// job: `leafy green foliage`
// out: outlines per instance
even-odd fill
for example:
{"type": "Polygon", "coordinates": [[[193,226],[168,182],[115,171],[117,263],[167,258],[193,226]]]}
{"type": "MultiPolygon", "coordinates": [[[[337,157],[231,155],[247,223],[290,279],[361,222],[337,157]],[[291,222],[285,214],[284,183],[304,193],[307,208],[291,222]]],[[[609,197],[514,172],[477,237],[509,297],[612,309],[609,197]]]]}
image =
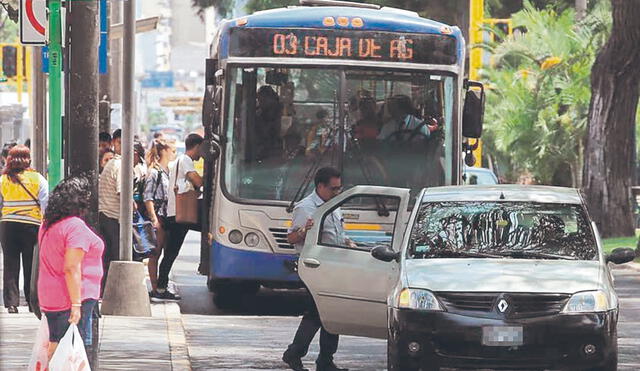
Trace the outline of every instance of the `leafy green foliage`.
{"type": "Polygon", "coordinates": [[[19,26],[16,22],[11,19],[9,15],[4,9],[0,7],[0,43],[12,43],[17,41],[19,36],[19,26]]]}
{"type": "Polygon", "coordinates": [[[204,10],[210,7],[215,7],[217,12],[223,17],[225,17],[230,13],[233,8],[235,4],[234,0],[191,0],[192,7],[197,9],[197,14],[203,18],[204,10]]]}
{"type": "Polygon", "coordinates": [[[582,158],[590,97],[590,81],[591,69],[597,52],[606,40],[610,22],[610,12],[606,6],[600,5],[585,19],[576,25],[572,8],[559,13],[552,9],[538,10],[531,4],[527,2],[524,9],[513,16],[514,27],[524,26],[528,32],[508,37],[502,33],[503,42],[483,45],[492,55],[495,67],[482,70],[483,77],[489,84],[486,120],[487,136],[485,140],[487,151],[496,157],[511,180],[515,180],[516,174],[529,173],[540,183],[570,186],[579,186],[581,178],[582,158]]]}

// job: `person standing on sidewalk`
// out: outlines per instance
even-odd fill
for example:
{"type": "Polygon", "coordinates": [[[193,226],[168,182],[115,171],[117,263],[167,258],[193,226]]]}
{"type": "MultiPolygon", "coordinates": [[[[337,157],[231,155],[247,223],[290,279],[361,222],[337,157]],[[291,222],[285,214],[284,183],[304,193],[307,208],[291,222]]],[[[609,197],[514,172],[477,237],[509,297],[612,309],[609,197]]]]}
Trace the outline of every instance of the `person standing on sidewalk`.
{"type": "Polygon", "coordinates": [[[104,261],[104,266],[103,289],[107,277],[109,266],[111,261],[119,259],[119,244],[120,228],[119,224],[120,210],[120,190],[121,154],[121,130],[117,129],[113,134],[112,144],[116,153],[114,157],[105,166],[99,177],[99,232],[103,239],[105,244],[104,261]]]}
{"type": "MultiPolygon", "coordinates": [[[[292,342],[281,358],[293,371],[306,371],[301,360],[307,353],[311,342],[320,328],[320,350],[316,364],[316,371],[347,371],[347,369],[338,368],[333,361],[333,357],[338,348],[339,336],[326,331],[321,323],[316,305],[312,302],[305,312],[292,342]]],[[[293,211],[293,221],[287,237],[289,243],[295,245],[298,255],[302,250],[307,232],[313,225],[312,217],[317,208],[339,194],[342,190],[341,175],[338,170],[330,167],[318,169],[314,177],[315,190],[308,196],[297,203],[293,211]]],[[[323,241],[338,245],[351,242],[346,239],[342,222],[342,212],[337,208],[324,223],[322,234],[323,241]]]]}
{"type": "Polygon", "coordinates": [[[49,329],[49,358],[50,360],[59,342],[65,334],[70,324],[77,325],[85,346],[92,346],[92,312],[100,296],[103,272],[102,259],[104,244],[102,240],[84,221],[84,216],[90,206],[90,197],[91,193],[89,181],[83,177],[72,177],[64,180],[55,188],[50,197],[49,202],[38,237],[40,244],[39,262],[38,295],[40,306],[46,318],[49,329]]]}
{"type": "Polygon", "coordinates": [[[167,234],[167,242],[165,246],[164,255],[160,264],[157,288],[151,297],[160,300],[176,301],[182,298],[178,295],[168,290],[169,275],[173,264],[179,253],[189,228],[189,224],[181,224],[176,222],[176,194],[185,193],[194,190],[199,190],[202,186],[202,179],[194,167],[194,161],[200,160],[200,147],[204,140],[200,135],[193,133],[188,135],[185,141],[186,152],[170,165],[170,172],[169,187],[175,187],[169,190],[168,199],[166,228],[167,234]]]}
{"type": "Polygon", "coordinates": [[[157,241],[157,247],[149,258],[148,265],[148,269],[152,290],[150,296],[153,301],[158,295],[157,292],[158,270],[158,262],[166,241],[167,213],[167,207],[169,191],[169,164],[175,157],[176,150],[175,146],[163,139],[155,139],[149,152],[147,161],[149,165],[149,171],[146,179],[143,197],[148,216],[153,224],[156,231],[157,241]]]}
{"type": "Polygon", "coordinates": [[[19,285],[20,261],[22,257],[24,292],[25,297],[31,312],[30,293],[31,271],[34,247],[37,241],[37,234],[42,218],[42,214],[46,209],[48,198],[48,184],[45,178],[36,171],[30,168],[31,160],[29,148],[23,145],[16,145],[8,153],[7,162],[0,180],[0,243],[2,247],[4,256],[3,271],[3,294],[4,304],[9,313],[18,313],[20,295],[19,285]]]}

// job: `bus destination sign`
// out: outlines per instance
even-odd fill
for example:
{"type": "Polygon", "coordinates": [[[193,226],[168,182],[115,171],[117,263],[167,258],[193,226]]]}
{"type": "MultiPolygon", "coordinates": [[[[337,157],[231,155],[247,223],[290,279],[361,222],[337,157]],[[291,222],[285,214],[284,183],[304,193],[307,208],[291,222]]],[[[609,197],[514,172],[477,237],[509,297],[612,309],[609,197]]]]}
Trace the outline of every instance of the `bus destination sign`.
{"type": "Polygon", "coordinates": [[[432,34],[407,34],[390,32],[349,30],[246,28],[232,28],[230,34],[230,56],[235,57],[315,58],[353,60],[418,63],[425,64],[455,64],[457,59],[456,50],[456,40],[453,36],[432,34]]]}

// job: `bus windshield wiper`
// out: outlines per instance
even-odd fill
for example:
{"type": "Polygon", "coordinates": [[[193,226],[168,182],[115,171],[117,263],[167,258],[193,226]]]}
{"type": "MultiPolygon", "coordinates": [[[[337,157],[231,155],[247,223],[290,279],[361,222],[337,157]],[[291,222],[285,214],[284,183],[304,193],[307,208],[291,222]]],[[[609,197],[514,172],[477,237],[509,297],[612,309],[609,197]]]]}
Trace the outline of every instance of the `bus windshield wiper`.
{"type": "Polygon", "coordinates": [[[503,257],[520,258],[534,258],[547,259],[570,260],[577,260],[577,258],[572,256],[561,255],[528,250],[504,250],[495,253],[503,257]]]}
{"type": "Polygon", "coordinates": [[[502,258],[503,256],[496,254],[487,253],[481,252],[476,252],[460,250],[456,251],[452,250],[442,250],[431,253],[429,257],[432,258],[502,258]]]}

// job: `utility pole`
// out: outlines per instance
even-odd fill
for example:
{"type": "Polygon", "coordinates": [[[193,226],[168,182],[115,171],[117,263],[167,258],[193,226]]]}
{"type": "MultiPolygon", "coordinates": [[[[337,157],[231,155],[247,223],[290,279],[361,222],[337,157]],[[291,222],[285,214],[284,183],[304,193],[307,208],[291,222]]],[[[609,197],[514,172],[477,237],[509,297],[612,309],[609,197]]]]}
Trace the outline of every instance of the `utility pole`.
{"type": "Polygon", "coordinates": [[[68,158],[65,159],[70,175],[86,175],[91,182],[92,194],[90,210],[87,216],[90,225],[97,228],[98,192],[98,59],[99,34],[98,19],[99,10],[97,0],[71,1],[66,3],[70,14],[67,20],[71,19],[71,26],[70,33],[71,44],[67,46],[70,50],[69,73],[69,111],[65,123],[68,127],[68,158]]]}
{"type": "Polygon", "coordinates": [[[135,43],[135,19],[136,0],[129,0],[124,3],[123,31],[122,96],[122,110],[123,114],[122,127],[122,154],[121,177],[120,210],[120,260],[127,261],[132,261],[132,218],[133,210],[132,206],[133,200],[133,143],[135,119],[134,104],[135,43]]]}
{"type": "Polygon", "coordinates": [[[31,145],[33,156],[35,169],[42,174],[46,174],[46,132],[45,117],[46,101],[45,97],[46,87],[46,83],[44,75],[42,71],[42,48],[35,45],[32,49],[32,68],[31,79],[33,98],[33,108],[32,112],[33,128],[32,141],[31,145]]]}
{"type": "Polygon", "coordinates": [[[62,90],[61,82],[62,62],[61,27],[61,0],[49,0],[48,4],[49,12],[49,121],[49,170],[48,174],[49,188],[53,189],[61,179],[62,175],[62,124],[61,120],[62,106],[61,98],[62,90]]]}

